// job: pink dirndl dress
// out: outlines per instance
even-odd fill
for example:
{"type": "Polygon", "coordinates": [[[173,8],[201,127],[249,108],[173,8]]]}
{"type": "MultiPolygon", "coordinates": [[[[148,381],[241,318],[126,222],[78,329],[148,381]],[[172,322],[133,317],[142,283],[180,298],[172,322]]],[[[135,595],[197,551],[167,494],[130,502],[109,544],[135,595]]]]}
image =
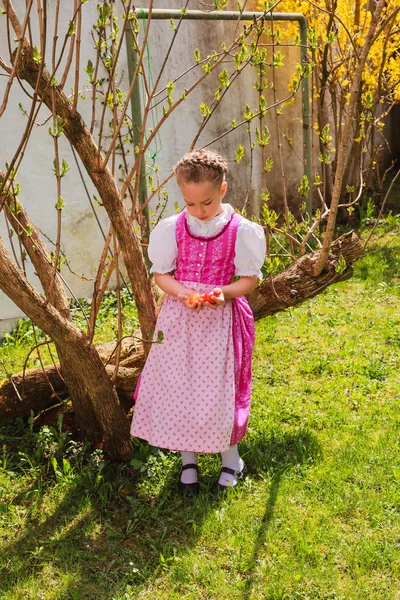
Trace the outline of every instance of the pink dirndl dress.
{"type": "MultiPolygon", "coordinates": [[[[245,296],[229,300],[215,310],[206,308],[197,313],[189,310],[175,297],[167,296],[161,308],[157,321],[155,336],[162,330],[164,338],[163,342],[152,346],[135,393],[136,401],[130,434],[148,441],[152,445],[172,450],[205,453],[221,452],[242,439],[246,431],[250,408],[252,368],[251,363],[255,336],[253,315],[245,296]]],[[[213,237],[196,236],[190,231],[185,212],[181,212],[176,223],[176,238],[178,250],[175,278],[188,288],[201,293],[231,283],[235,273],[235,246],[237,231],[241,216],[234,212],[229,222],[213,237]]]]}

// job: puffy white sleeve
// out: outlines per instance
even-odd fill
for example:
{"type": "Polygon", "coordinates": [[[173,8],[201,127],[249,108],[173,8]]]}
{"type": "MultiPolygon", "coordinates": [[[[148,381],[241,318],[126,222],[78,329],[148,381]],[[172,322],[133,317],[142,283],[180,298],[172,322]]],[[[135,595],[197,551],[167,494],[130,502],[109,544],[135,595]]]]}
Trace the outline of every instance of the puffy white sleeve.
{"type": "Polygon", "coordinates": [[[235,249],[235,256],[234,263],[236,268],[235,273],[236,276],[251,276],[256,275],[262,280],[261,268],[265,260],[266,248],[266,242],[264,229],[258,224],[243,218],[240,222],[238,228],[235,249]]]}
{"type": "Polygon", "coordinates": [[[165,274],[175,270],[178,251],[175,234],[176,228],[176,223],[178,215],[173,216],[163,219],[159,222],[150,234],[148,250],[149,259],[153,263],[151,269],[151,273],[165,274]]]}

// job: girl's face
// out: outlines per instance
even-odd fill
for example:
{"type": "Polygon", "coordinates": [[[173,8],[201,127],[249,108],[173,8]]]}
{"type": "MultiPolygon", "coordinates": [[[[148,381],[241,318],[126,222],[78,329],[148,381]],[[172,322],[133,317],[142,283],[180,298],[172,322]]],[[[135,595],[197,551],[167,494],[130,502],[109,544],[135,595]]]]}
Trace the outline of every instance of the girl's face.
{"type": "Polygon", "coordinates": [[[204,221],[208,221],[223,212],[221,202],[226,193],[228,183],[224,181],[221,186],[216,186],[211,181],[179,183],[179,186],[181,191],[189,214],[204,221]]]}

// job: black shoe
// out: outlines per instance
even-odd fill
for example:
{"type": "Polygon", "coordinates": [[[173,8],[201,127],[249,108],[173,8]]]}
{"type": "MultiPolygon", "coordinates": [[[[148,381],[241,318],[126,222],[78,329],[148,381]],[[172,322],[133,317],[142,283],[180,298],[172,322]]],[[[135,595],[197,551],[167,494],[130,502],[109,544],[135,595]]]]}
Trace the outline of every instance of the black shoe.
{"type": "Polygon", "coordinates": [[[181,493],[187,497],[191,498],[199,494],[200,490],[200,486],[198,482],[190,483],[183,483],[181,480],[181,475],[184,470],[190,469],[194,469],[198,472],[198,465],[193,463],[189,463],[181,467],[179,475],[178,484],[178,488],[181,493]]]}
{"type": "MultiPolygon", "coordinates": [[[[244,463],[241,471],[236,471],[230,468],[226,467],[222,467],[220,473],[220,477],[223,472],[230,474],[236,477],[237,481],[238,482],[246,477],[249,471],[248,466],[244,463]]],[[[233,485],[232,484],[228,485],[223,485],[218,481],[212,489],[212,493],[217,496],[226,493],[227,491],[235,488],[237,484],[233,485]]]]}

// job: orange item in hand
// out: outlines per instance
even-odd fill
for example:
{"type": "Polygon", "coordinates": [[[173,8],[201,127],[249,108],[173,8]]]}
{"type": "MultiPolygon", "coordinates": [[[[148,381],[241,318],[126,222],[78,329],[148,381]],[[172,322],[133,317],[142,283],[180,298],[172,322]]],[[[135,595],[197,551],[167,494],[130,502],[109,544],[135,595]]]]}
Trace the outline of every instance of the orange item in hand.
{"type": "Polygon", "coordinates": [[[190,296],[189,301],[190,304],[198,303],[202,300],[202,296],[200,293],[196,292],[190,296]]]}

